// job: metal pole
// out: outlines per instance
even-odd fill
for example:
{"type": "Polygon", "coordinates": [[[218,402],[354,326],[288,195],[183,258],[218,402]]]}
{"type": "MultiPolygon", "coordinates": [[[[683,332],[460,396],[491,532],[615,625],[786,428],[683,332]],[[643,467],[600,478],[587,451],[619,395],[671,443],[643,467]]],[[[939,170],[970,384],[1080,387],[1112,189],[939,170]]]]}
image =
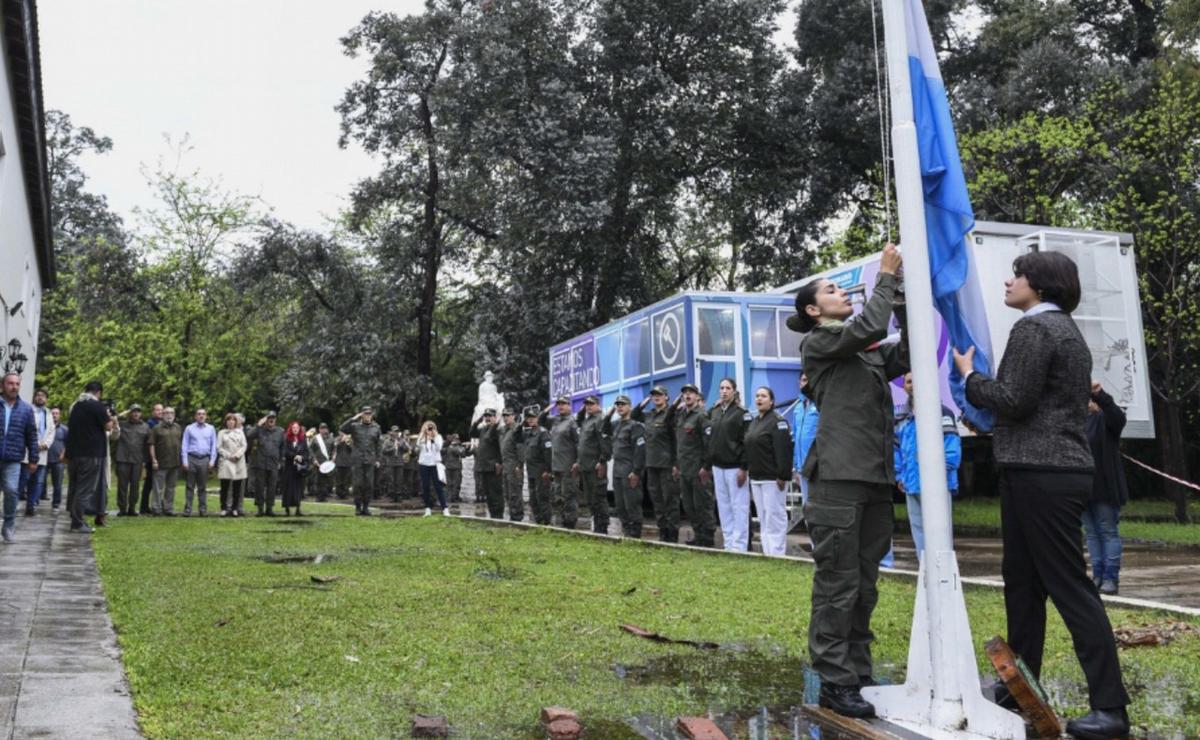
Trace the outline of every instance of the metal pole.
{"type": "Polygon", "coordinates": [[[1023,720],[985,701],[980,693],[973,646],[953,545],[949,495],[946,483],[934,311],[925,220],[924,199],[910,80],[905,5],[908,0],[882,0],[892,116],[892,137],[898,217],[903,250],[909,341],[914,394],[913,409],[917,434],[922,510],[926,533],[912,631],[906,681],[903,686],[865,689],[864,694],[881,716],[912,725],[929,736],[1013,738],[1024,737],[1023,720]]]}

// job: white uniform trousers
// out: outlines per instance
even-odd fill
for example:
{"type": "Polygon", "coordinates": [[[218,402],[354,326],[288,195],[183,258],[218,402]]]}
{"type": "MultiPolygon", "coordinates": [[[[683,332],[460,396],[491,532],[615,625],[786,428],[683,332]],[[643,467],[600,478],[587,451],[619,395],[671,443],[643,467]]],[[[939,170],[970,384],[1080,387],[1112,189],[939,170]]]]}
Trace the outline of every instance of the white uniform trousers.
{"type": "Polygon", "coordinates": [[[761,481],[756,480],[749,482],[759,519],[763,554],[777,556],[786,554],[786,542],[788,519],[785,503],[786,495],[775,480],[761,481]]]}
{"type": "Polygon", "coordinates": [[[750,497],[748,483],[738,487],[737,480],[739,468],[722,468],[713,466],[712,470],[715,494],[723,537],[725,551],[747,551],[749,542],[749,519],[750,497]]]}

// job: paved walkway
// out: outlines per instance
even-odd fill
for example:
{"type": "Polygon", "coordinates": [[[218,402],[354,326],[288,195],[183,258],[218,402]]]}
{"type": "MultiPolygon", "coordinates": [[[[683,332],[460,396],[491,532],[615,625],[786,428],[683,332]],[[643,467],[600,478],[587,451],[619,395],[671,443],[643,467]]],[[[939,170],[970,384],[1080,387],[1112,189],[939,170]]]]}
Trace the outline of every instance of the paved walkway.
{"type": "Polygon", "coordinates": [[[69,519],[65,512],[54,518],[46,506],[35,518],[18,515],[15,544],[0,545],[0,740],[39,737],[72,738],[136,738],[141,737],[99,578],[89,536],[69,533],[69,519]]]}

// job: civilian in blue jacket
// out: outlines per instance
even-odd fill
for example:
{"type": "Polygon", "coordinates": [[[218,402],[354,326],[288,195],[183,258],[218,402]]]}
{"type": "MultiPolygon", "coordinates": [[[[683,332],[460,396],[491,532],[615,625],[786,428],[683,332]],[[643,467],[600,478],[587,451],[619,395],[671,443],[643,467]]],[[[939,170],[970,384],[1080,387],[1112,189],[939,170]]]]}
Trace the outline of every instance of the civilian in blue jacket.
{"type": "MultiPolygon", "coordinates": [[[[924,551],[924,535],[920,496],[920,479],[917,446],[917,434],[912,411],[912,373],[904,377],[904,388],[908,395],[908,404],[897,413],[895,425],[895,465],[897,485],[905,495],[910,526],[918,556],[924,551]]],[[[952,497],[958,494],[958,480],[957,473],[961,460],[962,447],[953,411],[942,405],[942,425],[947,483],[947,487],[952,497]]]]}
{"type": "Polygon", "coordinates": [[[3,523],[0,529],[0,536],[6,544],[14,541],[15,514],[17,507],[19,484],[23,460],[29,460],[27,470],[29,474],[36,472],[39,462],[38,433],[32,406],[19,397],[21,378],[16,372],[8,372],[3,377],[1,404],[3,408],[3,435],[0,439],[0,487],[3,493],[3,523]]]}
{"type": "Polygon", "coordinates": [[[802,373],[799,380],[800,397],[793,407],[793,421],[794,437],[793,460],[794,476],[801,490],[802,502],[807,505],[809,493],[809,481],[799,473],[803,467],[804,461],[816,437],[819,420],[819,412],[814,401],[805,394],[808,380],[807,375],[802,373]]]}

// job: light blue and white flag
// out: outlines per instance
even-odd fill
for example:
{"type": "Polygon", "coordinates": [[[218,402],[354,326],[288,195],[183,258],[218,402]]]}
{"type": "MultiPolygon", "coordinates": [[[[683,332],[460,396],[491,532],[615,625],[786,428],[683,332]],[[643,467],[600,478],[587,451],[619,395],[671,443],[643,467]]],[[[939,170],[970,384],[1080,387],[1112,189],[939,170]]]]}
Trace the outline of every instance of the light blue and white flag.
{"type": "MultiPolygon", "coordinates": [[[[992,352],[987,320],[974,261],[966,240],[975,221],[960,160],[946,93],[921,0],[905,0],[906,33],[910,80],[924,194],[926,226],[934,302],[947,327],[952,344],[960,351],[975,346],[974,366],[977,371],[991,374],[992,352]]],[[[954,364],[950,362],[950,386],[952,394],[965,419],[981,431],[990,431],[993,423],[990,411],[973,407],[965,399],[965,385],[954,364]]]]}

